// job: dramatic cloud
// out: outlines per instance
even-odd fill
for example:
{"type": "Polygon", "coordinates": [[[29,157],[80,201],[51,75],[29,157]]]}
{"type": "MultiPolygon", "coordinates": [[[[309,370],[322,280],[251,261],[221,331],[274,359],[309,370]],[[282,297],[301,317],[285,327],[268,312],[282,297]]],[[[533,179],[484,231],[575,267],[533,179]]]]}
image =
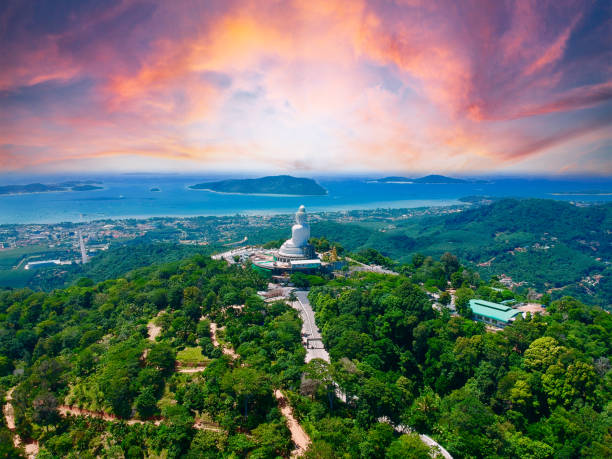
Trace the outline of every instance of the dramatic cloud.
{"type": "Polygon", "coordinates": [[[603,1],[445,1],[391,0],[199,1],[14,1],[0,5],[0,167],[4,170],[49,170],[60,168],[143,169],[202,169],[353,171],[372,169],[471,173],[501,171],[612,173],[612,152],[605,154],[611,139],[612,88],[611,5],[603,1]]]}

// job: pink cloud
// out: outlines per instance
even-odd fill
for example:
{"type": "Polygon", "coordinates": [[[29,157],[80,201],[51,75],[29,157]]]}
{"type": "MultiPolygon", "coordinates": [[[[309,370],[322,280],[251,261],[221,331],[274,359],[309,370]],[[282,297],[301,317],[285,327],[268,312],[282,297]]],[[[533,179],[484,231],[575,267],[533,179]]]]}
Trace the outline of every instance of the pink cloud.
{"type": "MultiPolygon", "coordinates": [[[[62,26],[31,36],[19,27],[10,41],[0,35],[5,51],[0,58],[0,89],[12,107],[0,116],[3,129],[0,144],[47,148],[44,158],[20,157],[18,148],[0,150],[3,167],[18,168],[28,164],[46,164],[60,160],[98,157],[147,156],[207,164],[246,158],[280,168],[310,167],[377,167],[381,162],[419,170],[443,164],[446,169],[466,170],[477,159],[480,166],[492,169],[525,159],[581,138],[581,132],[602,128],[600,107],[612,98],[610,67],[605,62],[605,27],[585,33],[591,6],[576,2],[438,2],[404,1],[388,2],[295,0],[290,2],[160,2],[153,7],[128,0],[68,17],[62,26]],[[58,88],[66,92],[83,81],[91,85],[66,103],[55,97],[27,99],[26,95],[58,88]],[[600,50],[586,55],[575,50],[576,37],[587,34],[600,50]],[[537,136],[518,121],[524,118],[542,118],[542,114],[554,119],[541,121],[542,132],[537,136]],[[578,128],[564,117],[582,109],[590,109],[578,128]],[[565,134],[557,134],[556,121],[570,126],[565,134]]],[[[0,17],[0,24],[19,24],[16,5],[0,17]]]]}

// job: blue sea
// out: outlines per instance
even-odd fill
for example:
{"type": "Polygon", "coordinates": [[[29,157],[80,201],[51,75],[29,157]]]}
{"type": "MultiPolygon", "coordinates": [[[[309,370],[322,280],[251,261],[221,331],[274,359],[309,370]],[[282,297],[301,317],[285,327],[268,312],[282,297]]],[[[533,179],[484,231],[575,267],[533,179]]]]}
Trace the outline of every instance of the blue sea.
{"type": "Polygon", "coordinates": [[[500,197],[532,197],[585,202],[601,201],[612,202],[612,178],[570,178],[500,177],[478,178],[487,181],[456,184],[404,184],[371,182],[375,177],[313,177],[329,191],[327,196],[276,196],[225,194],[187,189],[189,185],[228,177],[197,175],[124,174],[97,176],[17,176],[0,175],[0,185],[39,183],[51,184],[69,180],[93,179],[101,181],[102,190],[75,192],[56,192],[14,195],[0,195],[0,224],[76,222],[112,218],[143,218],[157,216],[183,216],[292,213],[302,203],[311,211],[326,211],[383,208],[411,208],[427,206],[443,206],[460,204],[459,198],[474,195],[500,197]],[[596,191],[601,194],[573,194],[596,191]],[[151,191],[155,186],[160,192],[151,191]]]}

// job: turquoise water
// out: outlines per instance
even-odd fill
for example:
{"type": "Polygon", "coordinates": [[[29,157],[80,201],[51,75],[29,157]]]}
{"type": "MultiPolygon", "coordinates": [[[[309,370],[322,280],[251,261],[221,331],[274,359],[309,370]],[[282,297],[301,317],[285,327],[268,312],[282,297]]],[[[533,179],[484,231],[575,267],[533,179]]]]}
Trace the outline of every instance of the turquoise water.
{"type": "Polygon", "coordinates": [[[316,180],[329,191],[328,196],[267,196],[222,194],[188,189],[189,185],[219,178],[213,177],[176,175],[116,175],[112,176],[45,176],[0,176],[0,185],[34,183],[52,183],[77,179],[100,179],[104,189],[84,192],[61,192],[0,196],[0,224],[13,223],[50,223],[66,221],[85,221],[108,218],[143,218],[155,216],[184,216],[285,213],[294,211],[302,203],[311,211],[342,210],[377,208],[408,208],[459,204],[458,198],[474,195],[550,198],[569,201],[612,201],[612,195],[555,195],[554,193],[593,191],[612,193],[612,178],[545,179],[541,178],[494,178],[485,183],[448,184],[383,184],[370,182],[368,178],[321,177],[316,180]],[[154,187],[161,188],[160,192],[149,191],[154,187]]]}

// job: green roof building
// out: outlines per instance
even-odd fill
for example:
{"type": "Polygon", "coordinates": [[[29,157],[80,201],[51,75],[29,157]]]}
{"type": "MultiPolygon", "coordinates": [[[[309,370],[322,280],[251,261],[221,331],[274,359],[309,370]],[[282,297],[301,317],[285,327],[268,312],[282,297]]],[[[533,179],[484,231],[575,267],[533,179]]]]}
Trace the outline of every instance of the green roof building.
{"type": "Polygon", "coordinates": [[[469,304],[472,311],[474,319],[488,324],[503,328],[514,321],[516,317],[522,312],[509,306],[478,299],[470,299],[469,304]]]}

